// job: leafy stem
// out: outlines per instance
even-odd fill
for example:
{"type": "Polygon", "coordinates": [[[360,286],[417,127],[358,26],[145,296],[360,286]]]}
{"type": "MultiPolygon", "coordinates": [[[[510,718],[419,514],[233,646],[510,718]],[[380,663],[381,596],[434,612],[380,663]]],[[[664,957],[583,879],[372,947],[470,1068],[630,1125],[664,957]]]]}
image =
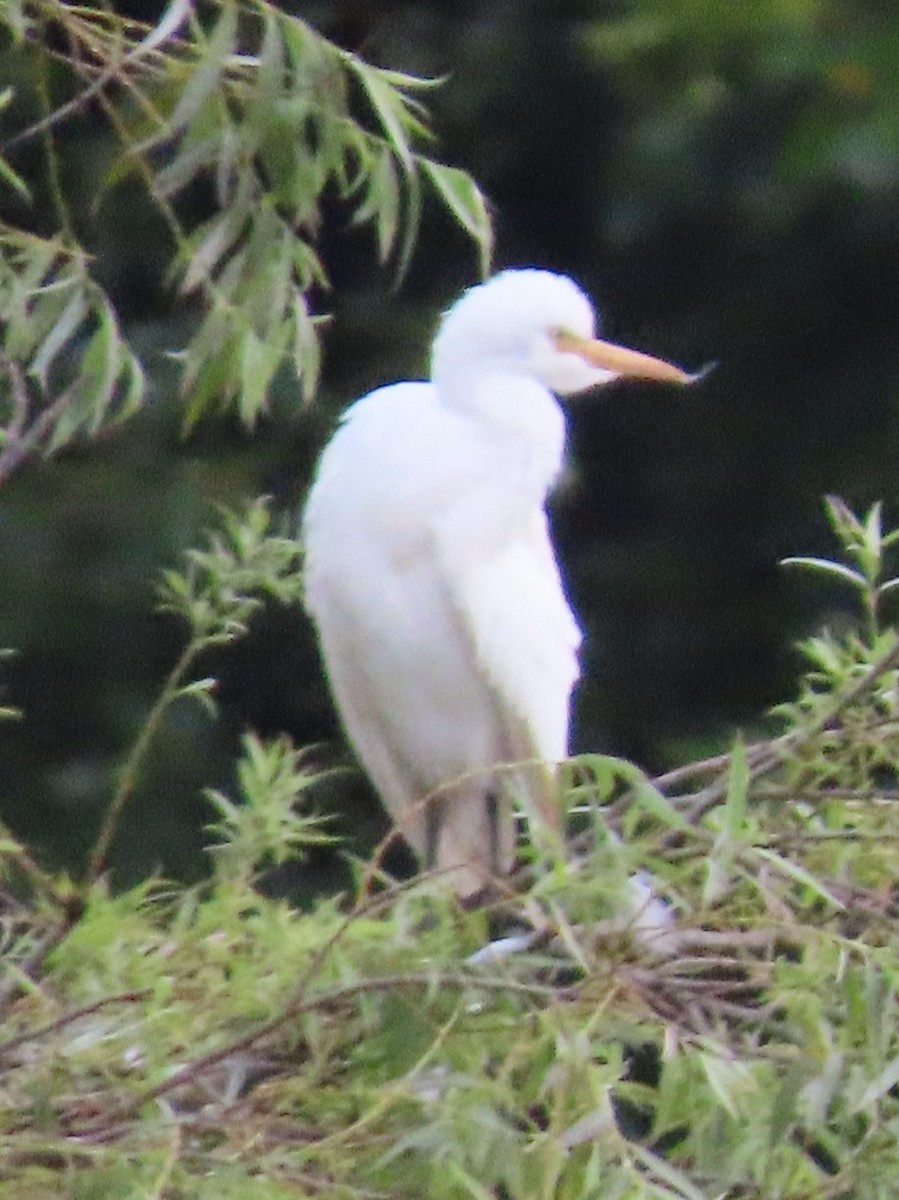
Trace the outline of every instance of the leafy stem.
{"type": "Polygon", "coordinates": [[[114,797],[105,815],[89,860],[88,883],[93,882],[106,867],[109,852],[123,813],[138,785],[145,760],[171,706],[181,698],[195,698],[211,707],[214,679],[187,681],[192,667],[205,649],[227,644],[246,632],[250,620],[266,594],[285,604],[297,603],[301,596],[300,547],[295,540],[270,533],[271,517],[264,498],[249,504],[243,513],[222,512],[222,528],[208,537],[208,549],[187,551],[187,567],[184,572],[166,571],[161,591],[162,608],[185,619],[191,631],[190,638],[169,673],[124,762],[114,797]]]}
{"type": "Polygon", "coordinates": [[[878,500],[863,517],[857,516],[841,498],[828,495],[826,502],[828,520],[842,548],[845,562],[810,556],[792,556],[782,560],[782,565],[795,566],[827,575],[854,590],[859,598],[863,612],[865,637],[872,646],[876,641],[881,627],[882,599],[899,585],[899,578],[886,578],[885,552],[896,542],[899,531],[893,531],[885,535],[882,528],[882,504],[878,500]]]}
{"type": "Polygon", "coordinates": [[[159,694],[128,753],[120,774],[118,787],[105,814],[96,840],[90,853],[88,869],[88,884],[94,882],[106,867],[109,852],[123,812],[132,797],[148,752],[170,707],[183,693],[183,682],[190,668],[206,644],[204,639],[192,639],[185,647],[169,673],[159,694]]]}

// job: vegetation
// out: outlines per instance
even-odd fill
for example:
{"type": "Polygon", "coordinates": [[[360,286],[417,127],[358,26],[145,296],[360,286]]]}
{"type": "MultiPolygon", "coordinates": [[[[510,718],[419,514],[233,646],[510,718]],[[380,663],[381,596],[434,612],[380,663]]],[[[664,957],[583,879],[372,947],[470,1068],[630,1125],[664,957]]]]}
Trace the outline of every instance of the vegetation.
{"type": "MultiPolygon", "coordinates": [[[[233,782],[206,789],[207,876],[197,884],[156,874],[120,891],[111,887],[110,855],[168,722],[219,708],[215,651],[241,643],[267,602],[295,612],[301,585],[301,550],[264,500],[222,513],[217,529],[160,582],[159,603],[184,633],[180,650],[118,764],[82,870],[62,872],[11,828],[0,829],[0,1014],[0,1198],[347,1198],[545,1200],[877,1200],[893,1196],[899,1160],[899,940],[896,929],[899,643],[889,621],[897,582],[889,566],[899,532],[884,529],[880,504],[861,515],[834,498],[827,507],[837,557],[795,556],[784,568],[847,590],[832,627],[803,642],[806,669],[794,699],[773,712],[774,735],[651,777],[625,759],[583,754],[563,768],[571,841],[558,862],[531,856],[491,908],[462,910],[433,875],[398,884],[382,866],[386,843],[369,860],[346,855],[351,883],[339,894],[292,907],[273,883],[283,864],[301,864],[337,834],[320,809],[321,766],[285,738],[245,731],[233,782]]],[[[328,282],[316,239],[332,214],[371,225],[378,257],[408,267],[424,188],[489,255],[490,231],[482,196],[466,174],[422,154],[421,79],[372,67],[268,3],[221,1],[202,10],[174,0],[156,26],[50,0],[2,8],[19,75],[3,99],[22,127],[0,170],[19,219],[0,230],[2,483],[42,457],[85,448],[147,408],[149,362],[104,280],[105,262],[84,247],[57,140],[62,123],[90,112],[119,142],[102,166],[98,205],[132,187],[151,202],[185,334],[175,351],[184,427],[211,415],[258,424],[283,372],[310,395],[318,379],[318,298],[328,282]],[[16,147],[42,148],[22,165],[16,147]]],[[[666,48],[672,29],[637,21],[646,3],[600,49],[616,56],[666,48]]],[[[0,717],[35,719],[9,705],[0,717]]],[[[672,83],[674,107],[690,98],[672,83]]]]}
{"type": "MultiPolygon", "coordinates": [[[[213,796],[209,881],[192,888],[157,879],[112,896],[102,875],[104,825],[87,879],[76,885],[44,872],[9,834],[4,841],[5,955],[1,1195],[146,1196],[496,1197],[873,1198],[890,1196],[899,1162],[899,948],[893,903],[899,851],[894,819],[899,641],[881,622],[880,601],[896,581],[886,578],[884,555],[899,533],[882,535],[877,507],[862,520],[833,500],[829,504],[843,557],[809,564],[849,582],[864,602],[864,631],[816,636],[804,646],[811,665],[796,701],[780,709],[781,735],[649,780],[622,760],[590,755],[569,763],[566,795],[577,829],[566,860],[527,863],[517,884],[492,910],[461,911],[433,876],[396,885],[373,863],[355,863],[353,889],[301,913],[267,894],[266,873],[329,836],[309,802],[317,775],[286,741],[245,737],[237,794],[213,796]],[[673,923],[641,923],[628,881],[638,868],[668,902],[673,923]],[[497,928],[515,936],[483,952],[497,928]]],[[[293,597],[296,545],[268,531],[265,508],[257,505],[225,527],[182,573],[168,573],[163,596],[191,625],[190,658],[209,639],[240,637],[261,592],[293,597]]],[[[179,669],[148,719],[140,745],[151,736],[162,704],[211,698],[213,680],[185,684],[179,669]]],[[[124,770],[116,820],[141,757],[137,747],[124,770]]]]}
{"type": "MultiPolygon", "coordinates": [[[[427,132],[416,94],[427,81],[376,68],[330,44],[305,24],[262,0],[246,5],[220,0],[205,26],[186,0],[175,0],[157,26],[146,27],[104,9],[43,2],[5,6],[5,23],[22,52],[22,68],[34,72],[41,109],[10,143],[42,137],[45,151],[44,201],[52,212],[53,232],[0,226],[2,361],[8,380],[0,481],[34,448],[52,453],[83,432],[94,436],[134,412],[143,399],[143,369],[78,239],[62,179],[55,131],[74,112],[90,111],[106,121],[120,144],[93,202],[130,179],[136,179],[162,215],[171,253],[169,273],[183,295],[198,295],[204,312],[189,341],[177,349],[187,425],[195,423],[210,407],[236,406],[245,423],[257,420],[276,370],[289,364],[308,398],[315,390],[319,368],[318,335],[309,299],[313,289],[328,286],[325,269],[313,246],[325,196],[347,204],[351,221],[373,225],[381,261],[398,252],[400,271],[408,263],[418,227],[422,182],[430,184],[489,260],[490,232],[483,199],[467,175],[421,154],[414,146],[427,132]],[[200,184],[210,189],[207,218],[190,226],[178,212],[183,195],[200,184]],[[61,67],[71,98],[51,108],[49,72],[61,67]],[[366,98],[364,123],[350,114],[354,87],[366,98]]],[[[25,201],[34,199],[31,186],[6,162],[0,176],[25,201]]],[[[9,108],[16,97],[9,87],[2,97],[9,108]]]]}

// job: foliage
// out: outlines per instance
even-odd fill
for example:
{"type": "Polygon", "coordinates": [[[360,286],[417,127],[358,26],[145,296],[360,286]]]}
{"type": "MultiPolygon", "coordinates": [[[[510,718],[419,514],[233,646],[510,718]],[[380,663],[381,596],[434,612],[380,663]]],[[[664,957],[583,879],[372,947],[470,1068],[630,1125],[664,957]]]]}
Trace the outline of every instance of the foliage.
{"type": "Polygon", "coordinates": [[[89,870],[95,877],[104,867],[122,812],[132,795],[147,754],[169,708],[180,699],[196,699],[210,708],[215,679],[208,677],[191,680],[190,673],[199,657],[212,647],[228,643],[247,631],[248,623],[264,595],[286,604],[299,600],[301,591],[300,548],[294,540],[269,533],[270,517],[264,501],[256,501],[241,517],[224,512],[222,532],[212,537],[206,550],[192,549],[187,554],[187,569],[183,574],[173,570],[165,571],[160,594],[161,608],[179,615],[189,626],[190,634],[121,769],[120,779],[91,855],[89,870]]]}
{"type": "Polygon", "coordinates": [[[235,410],[251,425],[265,407],[267,391],[278,369],[290,369],[308,399],[318,381],[320,316],[313,314],[313,296],[327,287],[327,273],[315,246],[325,202],[342,204],[350,221],[373,226],[379,259],[405,270],[415,241],[424,188],[428,187],[478,245],[483,270],[490,255],[490,225],[484,200],[468,175],[421,153],[417,146],[429,135],[418,94],[429,81],[377,68],[334,46],[302,21],[261,0],[218,0],[198,14],[189,0],[174,0],[152,28],[107,9],[78,6],[55,0],[28,0],[3,6],[0,19],[14,40],[16,71],[28,81],[21,97],[7,87],[0,102],[14,128],[0,172],[22,210],[22,225],[0,224],[0,321],[6,397],[0,410],[0,480],[34,448],[51,454],[83,431],[94,435],[134,411],[144,398],[144,371],[121,326],[113,301],[95,277],[94,263],[78,239],[56,141],[58,130],[82,115],[103,119],[120,149],[96,182],[93,205],[114,203],[116,189],[136,184],[153,200],[168,230],[171,279],[200,312],[177,351],[188,427],[209,410],[235,410]],[[34,185],[12,165],[24,144],[39,141],[44,149],[46,204],[38,204],[34,185]],[[202,187],[207,195],[205,218],[182,216],[182,199],[202,187]],[[54,212],[55,231],[46,234],[44,208],[54,212]]]}
{"type": "MultiPolygon", "coordinates": [[[[861,585],[881,588],[893,533],[881,534],[877,507],[862,520],[835,500],[828,506],[846,561],[813,563],[862,593],[866,628],[805,647],[812,664],[796,702],[781,709],[782,735],[651,779],[624,761],[591,755],[569,763],[564,783],[574,819],[565,859],[531,862],[493,908],[462,911],[434,876],[397,885],[374,863],[358,870],[355,889],[301,914],[265,894],[265,867],[302,855],[323,835],[310,802],[315,775],[285,742],[246,738],[236,797],[219,794],[209,882],[191,889],[156,880],[113,897],[96,871],[79,888],[45,876],[10,836],[2,843],[7,917],[0,1195],[55,1195],[63,1171],[77,1195],[181,1197],[489,1197],[811,1200],[816,1197],[886,1200],[899,1167],[899,945],[891,906],[899,847],[894,818],[897,744],[893,709],[899,648],[861,585]],[[632,876],[636,869],[656,892],[654,921],[643,921],[632,876]],[[483,949],[492,931],[511,935],[483,949]]],[[[297,575],[287,541],[270,532],[264,507],[256,505],[165,581],[164,597],[190,621],[193,640],[239,636],[261,589],[291,601],[297,575]]]]}

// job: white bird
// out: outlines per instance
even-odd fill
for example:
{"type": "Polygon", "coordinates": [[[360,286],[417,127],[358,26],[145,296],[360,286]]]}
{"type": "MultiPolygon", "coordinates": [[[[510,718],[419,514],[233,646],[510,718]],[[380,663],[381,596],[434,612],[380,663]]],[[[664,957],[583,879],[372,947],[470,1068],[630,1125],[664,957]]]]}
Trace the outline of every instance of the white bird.
{"type": "Polygon", "coordinates": [[[509,871],[515,851],[515,803],[534,827],[560,828],[553,767],[568,754],[569,702],[576,681],[581,633],[564,594],[543,505],[564,461],[565,419],[555,396],[578,392],[625,375],[685,384],[695,378],[670,363],[595,338],[592,304],[571,280],[547,270],[506,270],[464,294],[445,314],[433,344],[430,382],[401,382],[377,389],[351,406],[321,458],[303,518],[307,607],[317,627],[326,671],[348,738],[398,827],[424,864],[446,871],[459,895],[474,895],[497,873],[509,871]]]}

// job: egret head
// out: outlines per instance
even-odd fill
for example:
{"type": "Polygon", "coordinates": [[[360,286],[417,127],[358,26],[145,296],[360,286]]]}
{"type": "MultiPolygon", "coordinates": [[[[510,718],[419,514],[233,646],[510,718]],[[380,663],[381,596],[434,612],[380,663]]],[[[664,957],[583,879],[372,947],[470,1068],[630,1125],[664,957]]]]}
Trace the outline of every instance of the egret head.
{"type": "Polygon", "coordinates": [[[687,383],[692,377],[671,364],[594,338],[595,314],[590,301],[571,279],[548,271],[533,269],[507,270],[468,291],[446,312],[434,343],[431,376],[439,383],[468,378],[473,374],[496,373],[519,375],[536,380],[558,395],[581,391],[624,375],[687,383]]]}

